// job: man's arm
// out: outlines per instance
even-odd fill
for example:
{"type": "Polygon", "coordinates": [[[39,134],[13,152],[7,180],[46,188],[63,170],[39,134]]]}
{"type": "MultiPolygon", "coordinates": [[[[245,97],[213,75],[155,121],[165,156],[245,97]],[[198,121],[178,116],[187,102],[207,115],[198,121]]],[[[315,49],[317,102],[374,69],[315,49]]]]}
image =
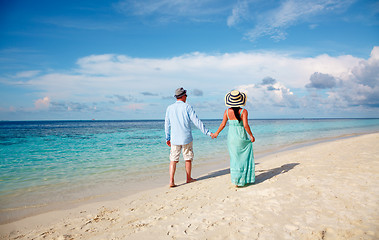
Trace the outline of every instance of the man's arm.
{"type": "Polygon", "coordinates": [[[166,144],[169,146],[171,146],[170,139],[171,139],[170,136],[170,121],[169,116],[168,109],[166,110],[165,123],[165,130],[166,144]]]}
{"type": "Polygon", "coordinates": [[[201,130],[201,132],[205,134],[206,135],[211,136],[211,132],[206,128],[205,127],[203,123],[198,117],[194,110],[193,110],[192,106],[188,105],[187,104],[187,109],[189,116],[191,120],[197,128],[201,130]]]}

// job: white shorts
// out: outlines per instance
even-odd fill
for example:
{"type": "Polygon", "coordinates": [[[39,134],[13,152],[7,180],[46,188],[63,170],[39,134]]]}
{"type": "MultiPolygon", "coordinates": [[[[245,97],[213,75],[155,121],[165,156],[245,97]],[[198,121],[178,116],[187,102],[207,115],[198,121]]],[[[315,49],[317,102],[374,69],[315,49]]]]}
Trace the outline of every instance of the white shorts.
{"type": "Polygon", "coordinates": [[[192,161],[194,156],[193,149],[193,142],[190,143],[185,145],[171,145],[170,156],[170,161],[173,161],[178,162],[179,160],[180,154],[182,150],[183,155],[183,159],[186,161],[192,161]]]}

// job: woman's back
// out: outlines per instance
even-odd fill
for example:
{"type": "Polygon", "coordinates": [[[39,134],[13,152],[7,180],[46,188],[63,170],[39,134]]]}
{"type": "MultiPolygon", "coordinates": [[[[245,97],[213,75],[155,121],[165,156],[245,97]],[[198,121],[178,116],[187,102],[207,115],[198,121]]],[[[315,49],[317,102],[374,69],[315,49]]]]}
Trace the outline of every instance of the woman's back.
{"type": "MultiPolygon", "coordinates": [[[[227,109],[227,113],[229,120],[238,120],[238,119],[235,114],[235,112],[232,108],[228,108],[230,109],[227,109]]],[[[243,110],[241,107],[238,111],[239,116],[240,116],[241,121],[242,123],[242,118],[243,110]]]]}

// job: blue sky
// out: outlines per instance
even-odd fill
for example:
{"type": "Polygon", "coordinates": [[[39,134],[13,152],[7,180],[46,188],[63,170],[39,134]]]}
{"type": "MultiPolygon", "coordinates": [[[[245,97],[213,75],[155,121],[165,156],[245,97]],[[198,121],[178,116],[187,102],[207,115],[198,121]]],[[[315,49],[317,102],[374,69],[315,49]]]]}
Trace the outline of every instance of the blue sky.
{"type": "Polygon", "coordinates": [[[115,1],[95,0],[67,1],[34,0],[0,0],[0,120],[113,119],[163,119],[166,107],[174,101],[173,95],[176,88],[183,87],[188,90],[188,102],[194,107],[200,118],[221,118],[224,110],[224,96],[229,90],[237,89],[245,92],[248,97],[246,106],[252,118],[375,117],[379,117],[379,3],[375,1],[343,0],[285,0],[281,1],[261,0],[194,0],[190,1],[180,0],[121,0],[115,1]]]}

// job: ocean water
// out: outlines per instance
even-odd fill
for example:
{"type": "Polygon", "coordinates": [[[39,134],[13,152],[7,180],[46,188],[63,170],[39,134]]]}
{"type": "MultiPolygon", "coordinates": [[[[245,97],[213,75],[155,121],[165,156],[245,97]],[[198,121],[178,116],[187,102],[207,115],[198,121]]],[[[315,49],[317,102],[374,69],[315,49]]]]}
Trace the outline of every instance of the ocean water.
{"type": "MultiPolygon", "coordinates": [[[[32,214],[55,205],[66,205],[116,193],[132,193],[139,190],[133,186],[147,185],[159,178],[165,176],[168,180],[169,148],[165,145],[164,121],[159,120],[153,121],[39,121],[17,122],[0,122],[0,223],[20,217],[32,214]]],[[[254,149],[257,162],[260,155],[298,145],[342,137],[374,132],[379,132],[379,119],[289,119],[285,120],[253,120],[249,121],[255,137],[254,149]]],[[[214,140],[202,134],[198,129],[193,126],[194,146],[195,156],[194,165],[198,170],[212,163],[221,163],[228,166],[227,135],[227,128],[214,140]]],[[[204,124],[213,132],[217,130],[221,120],[203,120],[204,124]]],[[[196,178],[196,171],[193,171],[196,178]]]]}

